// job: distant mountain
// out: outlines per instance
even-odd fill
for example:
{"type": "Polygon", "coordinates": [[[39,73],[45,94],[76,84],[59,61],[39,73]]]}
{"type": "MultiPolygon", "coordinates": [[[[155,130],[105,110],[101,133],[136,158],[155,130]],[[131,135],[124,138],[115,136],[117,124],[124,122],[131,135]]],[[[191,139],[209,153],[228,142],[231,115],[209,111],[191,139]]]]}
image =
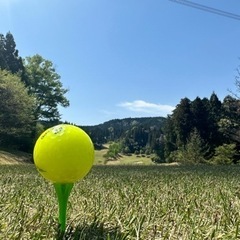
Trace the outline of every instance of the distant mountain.
{"type": "Polygon", "coordinates": [[[146,143],[150,139],[151,135],[158,136],[162,133],[162,129],[165,122],[167,118],[161,117],[144,117],[142,118],[134,118],[116,119],[108,121],[98,125],[92,126],[79,126],[89,134],[91,138],[95,145],[100,145],[112,141],[120,141],[118,140],[126,141],[126,139],[132,138],[134,142],[139,142],[137,141],[143,142],[143,137],[146,143]]]}

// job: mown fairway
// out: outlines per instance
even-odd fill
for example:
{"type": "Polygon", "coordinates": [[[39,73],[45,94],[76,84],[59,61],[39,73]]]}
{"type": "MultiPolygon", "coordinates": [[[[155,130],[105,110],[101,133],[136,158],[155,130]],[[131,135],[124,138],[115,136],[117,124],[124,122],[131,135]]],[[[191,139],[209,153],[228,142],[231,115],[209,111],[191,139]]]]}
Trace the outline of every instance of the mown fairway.
{"type": "MultiPolygon", "coordinates": [[[[75,185],[70,197],[66,235],[64,239],[86,239],[90,240],[99,239],[185,239],[235,239],[240,238],[239,226],[240,198],[240,167],[236,166],[226,167],[201,166],[94,166],[91,172],[86,178],[75,185]]],[[[44,180],[36,171],[33,165],[4,166],[0,165],[0,239],[57,239],[57,202],[52,185],[44,180]]]]}

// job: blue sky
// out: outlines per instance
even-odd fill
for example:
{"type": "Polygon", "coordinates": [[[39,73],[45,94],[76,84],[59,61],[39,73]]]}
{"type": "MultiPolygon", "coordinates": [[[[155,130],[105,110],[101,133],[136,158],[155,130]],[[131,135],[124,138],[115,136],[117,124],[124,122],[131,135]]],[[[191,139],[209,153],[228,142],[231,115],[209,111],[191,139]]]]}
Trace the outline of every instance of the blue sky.
{"type": "MultiPolygon", "coordinates": [[[[39,54],[53,62],[65,88],[69,89],[67,97],[70,101],[70,107],[65,109],[59,108],[63,119],[81,125],[93,125],[117,118],[155,116],[165,116],[170,113],[179,102],[181,98],[187,97],[192,100],[197,97],[209,97],[213,91],[222,99],[229,94],[228,89],[235,90],[235,81],[236,69],[240,62],[240,21],[202,11],[166,0],[40,0],[0,0],[0,32],[4,34],[10,31],[14,36],[20,56],[24,57],[39,54]]],[[[198,3],[240,15],[240,0],[191,0],[198,3]]]]}

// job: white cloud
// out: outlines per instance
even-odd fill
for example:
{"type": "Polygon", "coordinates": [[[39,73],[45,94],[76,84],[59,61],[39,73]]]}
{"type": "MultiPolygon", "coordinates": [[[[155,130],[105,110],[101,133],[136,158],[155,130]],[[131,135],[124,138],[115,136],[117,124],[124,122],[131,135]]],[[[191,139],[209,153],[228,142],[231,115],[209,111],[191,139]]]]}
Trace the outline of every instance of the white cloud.
{"type": "Polygon", "coordinates": [[[166,116],[167,114],[171,114],[175,107],[169,105],[165,105],[153,103],[146,102],[142,100],[134,100],[136,101],[128,102],[124,102],[117,105],[131,111],[141,113],[146,113],[150,115],[159,116],[166,116]]]}

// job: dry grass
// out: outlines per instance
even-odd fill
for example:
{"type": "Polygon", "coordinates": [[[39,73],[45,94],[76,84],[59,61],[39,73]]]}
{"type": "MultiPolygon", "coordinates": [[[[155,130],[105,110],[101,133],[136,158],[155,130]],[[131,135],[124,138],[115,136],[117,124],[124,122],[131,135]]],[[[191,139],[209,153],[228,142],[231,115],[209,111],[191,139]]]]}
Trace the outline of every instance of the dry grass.
{"type": "MultiPolygon", "coordinates": [[[[239,166],[131,166],[94,166],[92,170],[83,180],[76,183],[71,194],[68,206],[68,216],[65,240],[169,240],[210,239],[214,240],[221,239],[240,239],[240,220],[239,166]]],[[[0,239],[9,239],[13,240],[26,239],[40,239],[45,240],[56,239],[57,229],[57,201],[52,184],[44,180],[36,171],[33,165],[28,164],[0,166],[0,187],[1,191],[0,198],[0,239]]]]}
{"type": "Polygon", "coordinates": [[[0,164],[18,164],[27,163],[31,163],[32,156],[31,154],[17,151],[13,151],[11,152],[0,150],[0,164]]]}

